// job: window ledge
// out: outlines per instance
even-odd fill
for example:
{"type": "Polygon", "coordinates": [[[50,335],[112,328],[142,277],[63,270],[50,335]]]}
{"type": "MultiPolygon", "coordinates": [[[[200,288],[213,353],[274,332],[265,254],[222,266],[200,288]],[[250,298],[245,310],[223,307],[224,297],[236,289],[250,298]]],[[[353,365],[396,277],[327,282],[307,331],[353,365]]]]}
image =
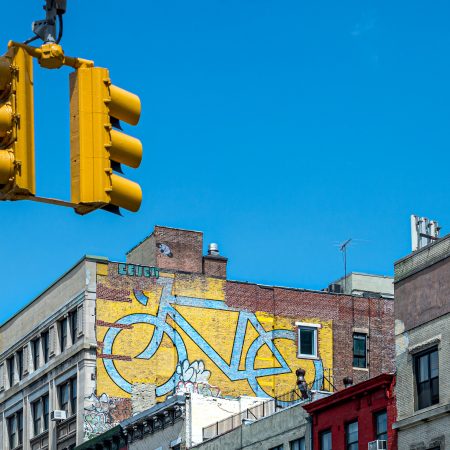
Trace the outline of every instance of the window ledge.
{"type": "Polygon", "coordinates": [[[364,371],[368,372],[369,370],[369,368],[353,367],[351,368],[354,370],[364,371]]]}
{"type": "Polygon", "coordinates": [[[297,327],[314,328],[318,329],[322,328],[322,325],[320,324],[304,322],[295,322],[295,324],[297,327]]]}
{"type": "Polygon", "coordinates": [[[434,405],[429,407],[422,410],[415,411],[412,415],[403,419],[399,420],[392,425],[392,429],[405,429],[415,425],[419,422],[427,422],[445,414],[450,414],[450,405],[448,404],[446,405],[434,405]]]}
{"type": "Polygon", "coordinates": [[[411,354],[415,354],[433,347],[440,344],[441,342],[441,335],[439,335],[420,343],[413,346],[408,347],[408,352],[411,354]]]}
{"type": "Polygon", "coordinates": [[[31,438],[30,439],[30,443],[31,441],[33,442],[37,441],[43,438],[44,437],[48,436],[49,430],[48,432],[48,429],[36,435],[31,438]]]}
{"type": "Polygon", "coordinates": [[[297,354],[297,358],[300,359],[304,359],[317,360],[321,359],[316,355],[309,355],[301,354],[297,354]]]}

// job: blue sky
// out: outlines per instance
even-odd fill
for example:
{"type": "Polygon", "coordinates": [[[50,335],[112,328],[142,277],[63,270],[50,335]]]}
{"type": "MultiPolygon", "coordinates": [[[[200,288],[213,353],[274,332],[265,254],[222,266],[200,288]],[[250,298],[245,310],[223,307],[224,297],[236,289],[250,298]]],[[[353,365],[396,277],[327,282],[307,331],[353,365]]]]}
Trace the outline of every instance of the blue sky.
{"type": "MultiPolygon", "coordinates": [[[[99,211],[80,218],[71,209],[27,202],[1,202],[0,211],[2,222],[1,321],[39,294],[86,253],[123,261],[125,253],[152,230],[154,224],[201,230],[205,232],[205,244],[215,240],[229,259],[229,277],[234,279],[315,289],[320,289],[343,274],[342,256],[336,244],[352,237],[355,241],[348,251],[348,270],[392,275],[394,261],[410,251],[409,216],[412,212],[439,220],[446,234],[450,225],[448,172],[450,140],[450,5],[444,1],[319,1],[227,0],[106,2],[68,1],[62,44],[67,54],[95,60],[96,65],[109,68],[114,83],[139,95],[144,106],[140,124],[126,130],[144,141],[144,159],[139,169],[125,172],[143,187],[144,199],[140,212],[119,217],[99,211]]],[[[36,163],[38,195],[70,199],[68,68],[51,71],[35,67],[36,163]]],[[[8,3],[2,10],[7,19],[0,29],[0,41],[6,49],[8,39],[22,41],[29,37],[31,21],[43,18],[42,0],[8,3]]]]}

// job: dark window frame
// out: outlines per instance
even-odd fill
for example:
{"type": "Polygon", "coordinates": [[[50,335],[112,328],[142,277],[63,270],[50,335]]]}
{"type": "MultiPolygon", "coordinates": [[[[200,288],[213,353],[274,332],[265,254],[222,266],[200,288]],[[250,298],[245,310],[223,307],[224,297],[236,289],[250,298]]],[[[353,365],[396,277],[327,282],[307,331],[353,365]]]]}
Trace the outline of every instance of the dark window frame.
{"type": "Polygon", "coordinates": [[[33,436],[37,436],[40,434],[48,431],[49,423],[49,396],[50,395],[46,394],[31,403],[32,422],[33,436]],[[36,414],[37,411],[40,414],[36,414]]]}
{"type": "Polygon", "coordinates": [[[368,366],[367,362],[368,346],[368,336],[366,333],[362,333],[354,332],[352,340],[353,346],[352,345],[353,351],[353,368],[367,368],[368,366]],[[364,341],[364,349],[362,352],[357,346],[357,341],[364,341]]]}
{"type": "Polygon", "coordinates": [[[296,445],[298,449],[305,448],[306,440],[305,442],[305,437],[303,437],[296,439],[292,440],[289,442],[289,446],[290,450],[295,450],[296,446],[295,448],[296,445]]]}
{"type": "Polygon", "coordinates": [[[322,450],[332,450],[332,443],[333,445],[332,438],[332,431],[331,429],[327,429],[322,431],[319,433],[319,449],[322,450]],[[327,436],[328,437],[329,436],[330,441],[330,445],[329,449],[324,447],[324,443],[323,439],[327,436]]]}
{"type": "Polygon", "coordinates": [[[9,385],[10,387],[14,385],[15,379],[15,360],[14,355],[13,355],[6,359],[7,366],[8,378],[9,385]]]}
{"type": "Polygon", "coordinates": [[[388,422],[387,411],[386,409],[375,412],[373,415],[374,419],[375,440],[386,440],[387,442],[388,434],[388,422]],[[385,417],[386,430],[381,430],[379,429],[379,425],[378,418],[382,416],[384,415],[385,417]]]}
{"type": "Polygon", "coordinates": [[[32,354],[33,360],[33,369],[36,370],[39,368],[40,362],[40,338],[38,338],[32,341],[32,348],[33,356],[32,354]]]}
{"type": "Polygon", "coordinates": [[[415,378],[416,402],[416,410],[420,410],[439,403],[439,351],[437,346],[413,355],[413,363],[415,378]],[[420,381],[421,371],[420,372],[420,366],[422,358],[427,360],[427,379],[423,381],[420,381]],[[436,355],[437,361],[437,375],[432,377],[432,364],[431,359],[432,355],[436,355]],[[426,393],[425,389],[428,389],[428,395],[425,397],[426,393]]]}
{"type": "Polygon", "coordinates": [[[43,416],[42,411],[42,402],[40,398],[31,403],[32,420],[33,436],[35,436],[39,435],[42,431],[42,421],[43,416]]]}
{"type": "Polygon", "coordinates": [[[60,353],[62,353],[67,349],[68,345],[68,317],[65,317],[59,321],[59,337],[60,353]]]}
{"type": "Polygon", "coordinates": [[[10,416],[6,418],[7,426],[8,441],[10,450],[18,447],[23,444],[23,409],[17,411],[10,416]]]}
{"type": "Polygon", "coordinates": [[[19,381],[23,379],[24,363],[24,354],[23,349],[19,349],[21,350],[17,350],[16,354],[17,356],[17,367],[18,377],[19,381]]]}
{"type": "Polygon", "coordinates": [[[43,419],[44,431],[48,431],[49,427],[49,396],[48,394],[41,397],[43,404],[43,419]]]}
{"type": "Polygon", "coordinates": [[[359,442],[359,426],[358,421],[357,419],[346,423],[345,428],[345,440],[346,450],[358,450],[359,442]],[[351,438],[350,427],[356,424],[356,440],[354,440],[350,441],[351,438]]]}
{"type": "Polygon", "coordinates": [[[297,357],[302,358],[318,358],[318,326],[314,326],[312,323],[310,327],[308,324],[298,324],[297,327],[297,357]],[[303,348],[302,350],[302,341],[305,339],[302,339],[302,331],[308,333],[313,337],[309,345],[311,346],[312,352],[310,353],[301,351],[307,349],[303,348]]]}
{"type": "Polygon", "coordinates": [[[74,377],[58,385],[58,400],[59,408],[66,411],[68,417],[70,417],[77,413],[77,394],[78,396],[77,387],[77,381],[76,377],[74,377]]]}
{"type": "Polygon", "coordinates": [[[16,414],[17,414],[18,420],[18,431],[19,445],[23,444],[23,410],[19,410],[16,414]]]}
{"type": "Polygon", "coordinates": [[[7,429],[9,448],[12,449],[16,447],[17,447],[17,432],[18,434],[17,425],[17,419],[15,414],[14,414],[6,418],[7,424],[7,429]]]}
{"type": "Polygon", "coordinates": [[[77,405],[77,381],[76,377],[70,380],[70,387],[69,400],[71,408],[71,415],[75,414],[76,413],[77,405]]]}
{"type": "Polygon", "coordinates": [[[45,364],[49,362],[50,348],[50,332],[51,331],[47,330],[46,331],[42,333],[42,345],[43,363],[45,364]]]}
{"type": "Polygon", "coordinates": [[[73,346],[76,341],[78,336],[78,310],[76,309],[69,313],[70,331],[72,344],[73,346]]]}

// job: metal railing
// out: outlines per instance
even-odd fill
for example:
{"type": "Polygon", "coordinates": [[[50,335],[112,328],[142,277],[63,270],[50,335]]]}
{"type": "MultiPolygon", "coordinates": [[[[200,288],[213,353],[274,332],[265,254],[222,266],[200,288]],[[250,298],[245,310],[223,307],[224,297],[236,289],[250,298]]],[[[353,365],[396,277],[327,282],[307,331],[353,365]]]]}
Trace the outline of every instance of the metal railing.
{"type": "Polygon", "coordinates": [[[268,399],[242,412],[235,414],[220,421],[218,421],[208,426],[203,428],[203,441],[208,440],[232,430],[242,425],[244,420],[249,420],[254,421],[272,414],[276,411],[276,399],[268,399]]]}
{"type": "Polygon", "coordinates": [[[284,408],[303,402],[310,402],[312,397],[311,391],[318,390],[322,391],[335,392],[336,389],[333,383],[333,377],[331,369],[324,369],[324,376],[308,384],[307,389],[308,396],[304,397],[298,388],[286,393],[264,401],[252,407],[221,420],[203,428],[203,441],[208,440],[232,430],[242,425],[243,421],[247,420],[254,421],[270,415],[284,408]]]}

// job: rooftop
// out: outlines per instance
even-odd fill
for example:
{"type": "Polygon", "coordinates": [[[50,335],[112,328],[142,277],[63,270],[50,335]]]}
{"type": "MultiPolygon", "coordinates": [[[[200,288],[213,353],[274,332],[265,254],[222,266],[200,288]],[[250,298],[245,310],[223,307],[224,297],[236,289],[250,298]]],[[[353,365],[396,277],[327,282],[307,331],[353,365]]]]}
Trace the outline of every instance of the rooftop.
{"type": "Polygon", "coordinates": [[[439,240],[413,252],[397,261],[394,264],[394,282],[396,283],[424,269],[445,259],[450,256],[450,233],[439,240]]]}

